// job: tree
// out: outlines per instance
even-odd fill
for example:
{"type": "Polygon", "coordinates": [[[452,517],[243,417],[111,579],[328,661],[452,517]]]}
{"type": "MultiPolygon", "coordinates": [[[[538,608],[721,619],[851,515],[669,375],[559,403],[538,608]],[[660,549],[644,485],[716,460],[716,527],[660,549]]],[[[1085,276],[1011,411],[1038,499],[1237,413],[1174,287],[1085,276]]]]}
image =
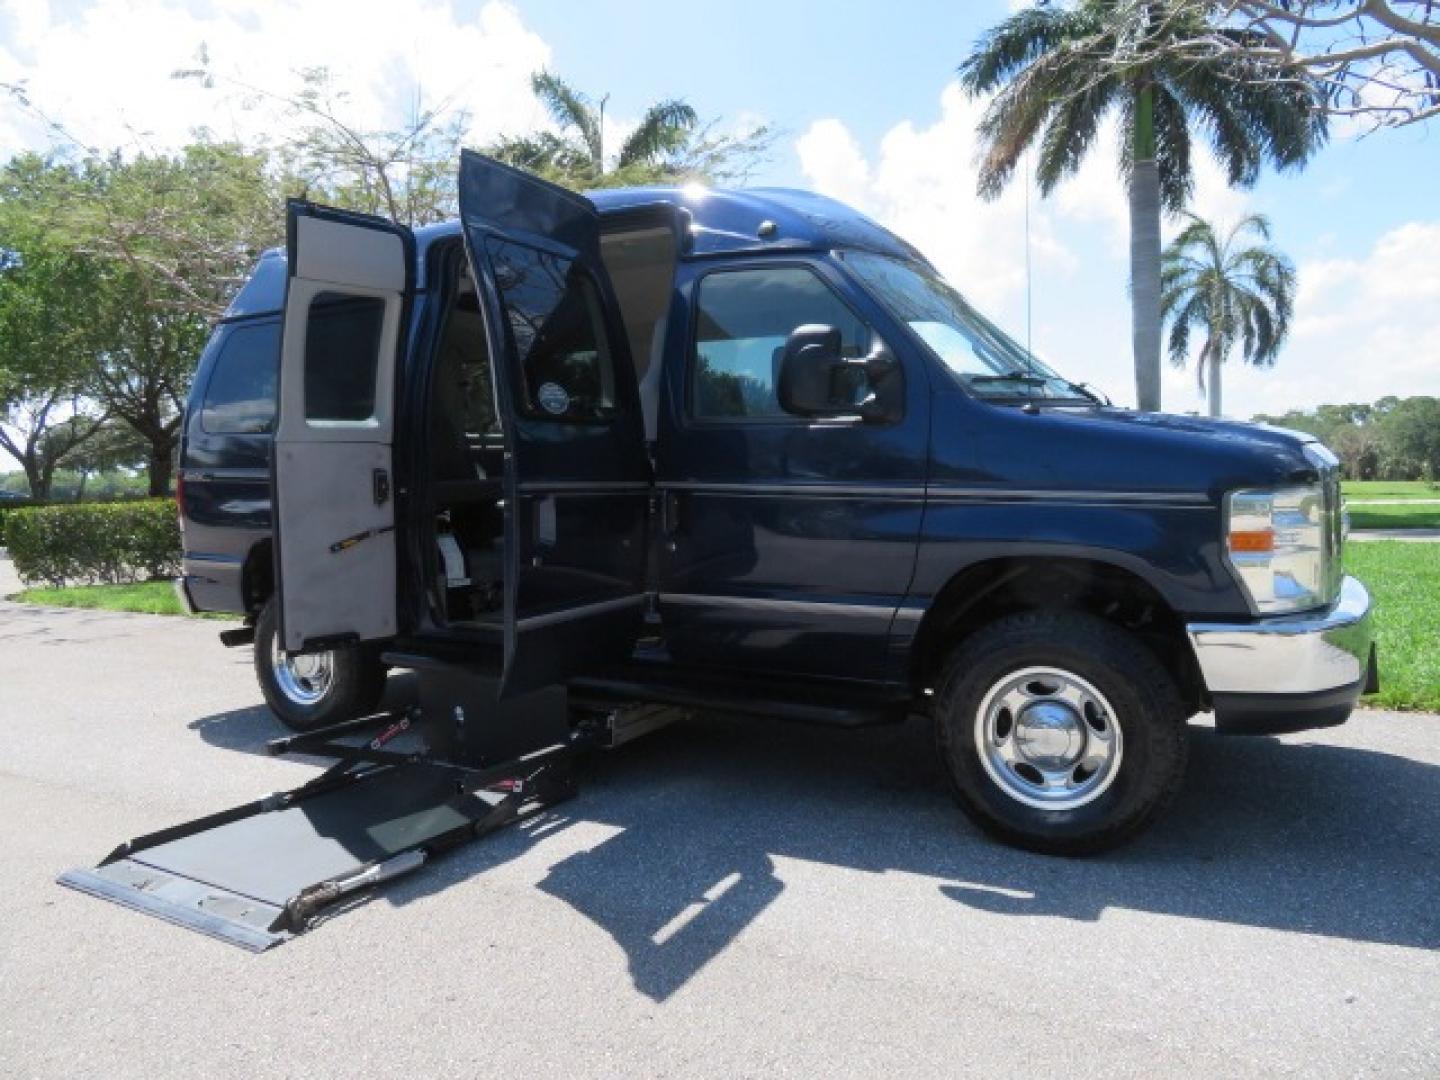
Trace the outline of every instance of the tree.
{"type": "Polygon", "coordinates": [[[1402,400],[1384,414],[1380,421],[1382,447],[1392,471],[1403,478],[1433,480],[1440,479],[1440,397],[1417,396],[1402,400]]]}
{"type": "Polygon", "coordinates": [[[1188,0],[1191,8],[1207,13],[1219,8],[1222,31],[1244,30],[1243,36],[1223,31],[1195,39],[1175,49],[1177,59],[1201,59],[1242,50],[1254,57],[1289,66],[1321,84],[1324,107],[1333,115],[1355,118],[1376,128],[1403,126],[1440,116],[1440,5],[1431,0],[1231,0],[1218,4],[1213,0],[1188,0]]]}
{"type": "Polygon", "coordinates": [[[71,496],[74,502],[84,501],[90,477],[124,468],[133,468],[145,462],[151,451],[150,445],[128,424],[110,419],[102,424],[91,437],[64,455],[63,468],[74,473],[76,482],[71,496]]]}
{"type": "Polygon", "coordinates": [[[486,149],[490,155],[573,189],[681,182],[692,180],[719,182],[743,178],[773,143],[773,133],[761,125],[734,136],[718,134],[716,120],[701,126],[696,111],[681,99],[666,99],[651,105],[613,157],[605,146],[605,110],[609,95],[596,102],[554,74],[543,71],[532,76],[532,89],[559,131],[503,138],[486,149]]]}
{"type": "Polygon", "coordinates": [[[264,107],[277,112],[282,134],[253,148],[268,158],[273,180],[282,196],[295,196],[383,217],[413,227],[454,219],[458,213],[456,190],[459,157],[471,116],[450,101],[426,102],[418,94],[409,113],[397,124],[373,128],[355,120],[347,88],[327,67],[302,68],[294,88],[279,90],[257,86],[217,71],[203,46],[193,67],[173,71],[172,78],[194,82],[223,95],[232,106],[246,111],[264,107]]]}
{"type": "Polygon", "coordinates": [[[95,285],[87,299],[96,338],[82,382],[83,391],[110,416],[129,425],[148,444],[149,493],[159,496],[168,492],[182,409],[197,360],[213,320],[219,316],[264,249],[283,238],[282,202],[268,173],[266,157],[232,144],[196,143],[175,154],[90,159],[78,167],[82,190],[61,215],[68,244],[94,268],[95,285]]]}
{"type": "Polygon", "coordinates": [[[1323,405],[1311,411],[1294,410],[1278,416],[1257,416],[1255,420],[1307,432],[1319,438],[1340,457],[1344,475],[1350,479],[1410,480],[1420,478],[1433,481],[1440,477],[1440,398],[1421,396],[1402,399],[1391,395],[1370,404],[1323,405]]]}
{"type": "Polygon", "coordinates": [[[1273,365],[1287,335],[1294,302],[1296,277],[1293,263],[1269,243],[1270,225],[1263,215],[1248,215],[1222,237],[1210,223],[1189,212],[1183,214],[1188,223],[1163,254],[1161,302],[1163,317],[1170,322],[1169,353],[1172,364],[1182,368],[1189,362],[1191,330],[1200,330],[1205,336],[1195,365],[1201,391],[1208,389],[1209,416],[1221,416],[1221,366],[1238,345],[1243,361],[1262,368],[1273,365]],[[1262,242],[1249,245],[1250,237],[1262,242]]]}
{"type": "Polygon", "coordinates": [[[82,394],[86,359],[96,343],[94,311],[88,300],[97,282],[93,267],[60,242],[59,208],[77,193],[73,175],[37,155],[29,154],[15,158],[0,169],[0,270],[0,447],[20,464],[33,498],[49,500],[53,477],[63,458],[92,437],[102,420],[82,394]]]}
{"type": "Polygon", "coordinates": [[[1037,145],[1035,177],[1043,195],[1076,170],[1095,141],[1103,117],[1118,111],[1122,135],[1120,168],[1127,181],[1130,208],[1132,336],[1138,406],[1146,411],[1160,408],[1160,231],[1162,210],[1181,211],[1193,189],[1191,127],[1204,133],[1234,186],[1252,185],[1266,160],[1281,170],[1302,165],[1326,138],[1326,121],[1318,92],[1310,80],[1272,58],[1236,49],[1180,59],[1179,45],[1216,34],[1245,36],[1248,31],[1214,27],[1212,7],[1187,0],[1082,0],[1073,8],[1035,6],[1014,14],[985,34],[959,70],[962,84],[973,96],[994,95],[979,126],[984,149],[977,186],[982,197],[995,197],[1003,190],[1027,149],[1037,145]]]}

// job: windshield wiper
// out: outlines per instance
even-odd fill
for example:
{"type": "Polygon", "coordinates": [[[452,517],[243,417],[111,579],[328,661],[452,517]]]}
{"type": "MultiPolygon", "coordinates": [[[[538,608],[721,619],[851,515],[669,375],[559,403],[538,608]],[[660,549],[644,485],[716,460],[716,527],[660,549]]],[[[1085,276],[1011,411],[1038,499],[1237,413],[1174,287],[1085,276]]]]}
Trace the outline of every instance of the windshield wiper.
{"type": "Polygon", "coordinates": [[[1096,391],[1084,383],[1077,383],[1067,380],[1063,380],[1069,388],[1098,404],[1109,406],[1113,405],[1110,399],[1101,393],[1096,391]]]}
{"type": "Polygon", "coordinates": [[[967,380],[972,383],[1013,382],[1033,386],[1042,387],[1048,385],[1049,379],[1033,375],[1017,373],[997,374],[979,374],[966,376],[967,380]]]}

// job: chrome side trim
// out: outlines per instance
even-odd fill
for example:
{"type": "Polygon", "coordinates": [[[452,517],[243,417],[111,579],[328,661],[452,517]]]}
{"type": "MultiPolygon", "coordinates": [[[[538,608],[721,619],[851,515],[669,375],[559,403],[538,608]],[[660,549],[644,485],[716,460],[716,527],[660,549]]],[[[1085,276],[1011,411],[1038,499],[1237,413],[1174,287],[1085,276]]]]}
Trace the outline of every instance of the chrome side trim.
{"type": "Polygon", "coordinates": [[[199,482],[217,480],[263,481],[268,483],[270,477],[269,470],[262,468],[234,467],[188,467],[177,471],[177,477],[188,482],[199,482]]]}
{"type": "Polygon", "coordinates": [[[1046,489],[968,488],[941,486],[930,486],[927,491],[927,498],[939,501],[1049,501],[1073,503],[1120,504],[1170,504],[1188,506],[1211,506],[1211,500],[1204,493],[1046,489]]]}
{"type": "Polygon", "coordinates": [[[926,495],[923,485],[850,485],[801,483],[793,484],[785,483],[751,484],[667,481],[656,483],[657,490],[681,493],[693,493],[739,497],[768,497],[773,496],[890,499],[922,501],[926,495]]]}
{"type": "Polygon", "coordinates": [[[243,565],[244,559],[240,557],[219,553],[193,552],[185,552],[181,559],[186,563],[193,562],[212,564],[222,564],[238,568],[243,565]]]}
{"type": "Polygon", "coordinates": [[[517,619],[517,629],[521,631],[538,629],[630,607],[642,606],[646,600],[646,593],[637,593],[631,595],[572,608],[517,619]]]}
{"type": "Polygon", "coordinates": [[[787,496],[986,503],[1023,502],[1083,503],[1089,505],[1147,505],[1207,508],[1212,505],[1209,496],[1202,493],[1188,493],[1046,489],[1022,489],[995,487],[969,488],[945,486],[861,484],[768,483],[750,484],[689,481],[664,481],[656,484],[657,490],[739,497],[787,496]]]}
{"type": "Polygon", "coordinates": [[[635,491],[639,492],[648,491],[651,485],[645,481],[532,481],[519,483],[518,491],[523,494],[599,493],[635,491]]]}
{"type": "Polygon", "coordinates": [[[888,604],[866,604],[802,601],[718,594],[662,593],[658,594],[660,603],[667,604],[713,607],[760,608],[774,612],[815,615],[855,616],[890,619],[895,613],[895,606],[888,604]]]}
{"type": "Polygon", "coordinates": [[[1365,678],[1374,635],[1371,598],[1362,583],[1348,575],[1343,581],[1337,602],[1323,611],[1263,618],[1247,623],[1190,623],[1187,628],[1207,689],[1213,693],[1286,694],[1320,692],[1355,685],[1365,678]]]}

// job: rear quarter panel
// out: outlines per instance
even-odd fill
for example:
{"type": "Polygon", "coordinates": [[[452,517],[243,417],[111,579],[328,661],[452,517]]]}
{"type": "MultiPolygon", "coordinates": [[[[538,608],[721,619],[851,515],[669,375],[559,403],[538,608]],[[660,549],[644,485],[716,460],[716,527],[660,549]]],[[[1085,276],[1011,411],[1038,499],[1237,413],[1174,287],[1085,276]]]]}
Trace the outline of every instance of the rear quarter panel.
{"type": "Polygon", "coordinates": [[[224,323],[217,327],[200,359],[187,408],[180,454],[182,529],[182,571],[192,603],[198,610],[244,613],[256,608],[255,597],[269,592],[269,581],[246,588],[246,563],[258,546],[269,543],[271,524],[269,469],[271,434],[218,434],[205,431],[203,416],[205,392],[218,355],[227,336],[239,326],[279,325],[278,312],[224,323]]]}

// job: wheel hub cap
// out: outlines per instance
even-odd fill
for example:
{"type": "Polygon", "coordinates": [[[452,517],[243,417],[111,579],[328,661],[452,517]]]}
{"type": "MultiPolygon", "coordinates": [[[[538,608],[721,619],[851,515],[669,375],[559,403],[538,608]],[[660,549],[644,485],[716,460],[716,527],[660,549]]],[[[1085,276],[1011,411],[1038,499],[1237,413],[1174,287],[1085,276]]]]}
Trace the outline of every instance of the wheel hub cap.
{"type": "Polygon", "coordinates": [[[330,692],[334,679],[334,654],[328,651],[293,655],[288,654],[280,649],[277,641],[272,650],[271,663],[276,683],[283,694],[298,705],[307,706],[316,704],[330,692]]]}
{"type": "Polygon", "coordinates": [[[998,679],[984,696],[975,720],[976,747],[987,774],[1002,792],[1024,805],[1051,810],[1072,810],[1096,799],[1110,787],[1119,771],[1123,753],[1123,736],[1110,703],[1090,681],[1065,669],[1045,666],[1020,669],[998,679]]]}
{"type": "Polygon", "coordinates": [[[1083,722],[1077,713],[1067,705],[1054,701],[1040,701],[1024,706],[1016,720],[1014,736],[1019,754],[1026,760],[1042,770],[1063,768],[1078,761],[1085,746],[1083,722]]]}

